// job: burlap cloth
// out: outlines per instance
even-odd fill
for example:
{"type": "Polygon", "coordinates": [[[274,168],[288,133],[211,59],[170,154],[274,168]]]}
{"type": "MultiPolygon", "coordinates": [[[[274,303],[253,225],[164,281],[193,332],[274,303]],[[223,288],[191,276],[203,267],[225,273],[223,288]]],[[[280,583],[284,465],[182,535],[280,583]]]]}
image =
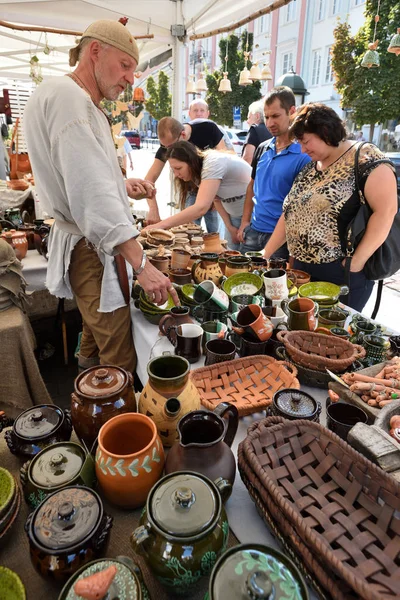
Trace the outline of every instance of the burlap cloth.
{"type": "Polygon", "coordinates": [[[52,402],[40,373],[34,352],[36,344],[35,337],[28,318],[19,307],[15,306],[0,312],[0,363],[1,373],[0,396],[0,409],[5,411],[8,417],[16,417],[23,411],[35,404],[44,404],[52,402]]]}
{"type": "MultiPolygon", "coordinates": [[[[26,588],[27,600],[56,600],[63,586],[39,575],[33,567],[30,560],[28,539],[24,529],[24,525],[29,512],[27,504],[23,498],[20,512],[15,522],[6,536],[0,540],[0,565],[8,567],[18,573],[26,588]]],[[[152,600],[164,600],[175,599],[176,595],[168,594],[152,576],[142,559],[133,553],[129,541],[130,534],[137,527],[142,508],[134,511],[123,511],[116,508],[104,501],[104,508],[107,513],[113,516],[114,520],[107,553],[107,557],[113,558],[119,555],[129,556],[135,559],[141,568],[143,576],[152,600]]],[[[20,483],[19,470],[25,460],[10,454],[4,438],[4,433],[0,433],[0,465],[11,471],[20,483]]],[[[208,584],[206,579],[198,593],[190,595],[190,600],[203,600],[208,584]]],[[[228,547],[232,547],[239,543],[231,531],[228,541],[228,547]]],[[[78,441],[73,434],[71,440],[78,441]]]]}

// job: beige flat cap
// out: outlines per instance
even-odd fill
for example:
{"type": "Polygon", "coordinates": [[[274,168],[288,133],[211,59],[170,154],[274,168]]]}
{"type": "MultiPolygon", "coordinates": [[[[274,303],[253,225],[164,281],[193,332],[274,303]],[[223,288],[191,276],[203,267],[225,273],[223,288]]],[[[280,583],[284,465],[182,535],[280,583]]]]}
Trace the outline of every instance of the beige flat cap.
{"type": "Polygon", "coordinates": [[[139,62],[139,51],[135,40],[127,28],[121,22],[109,20],[98,20],[90,25],[83,34],[78,45],[70,49],[69,54],[69,65],[74,66],[78,61],[80,44],[84,38],[90,37],[117,48],[130,56],[137,62],[139,62]]]}

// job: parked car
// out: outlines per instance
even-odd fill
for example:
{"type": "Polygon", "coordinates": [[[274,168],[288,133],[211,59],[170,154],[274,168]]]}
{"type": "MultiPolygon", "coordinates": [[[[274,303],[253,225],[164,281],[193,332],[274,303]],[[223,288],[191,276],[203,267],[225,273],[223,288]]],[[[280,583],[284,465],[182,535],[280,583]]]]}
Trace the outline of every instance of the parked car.
{"type": "Polygon", "coordinates": [[[241,156],[243,148],[247,134],[247,132],[238,129],[230,128],[224,128],[233,146],[236,153],[241,156]]]}
{"type": "Polygon", "coordinates": [[[397,186],[399,194],[400,192],[400,152],[388,152],[384,155],[388,158],[394,163],[396,169],[397,181],[397,186]]]}
{"type": "Polygon", "coordinates": [[[125,130],[127,131],[122,131],[122,135],[126,137],[132,148],[135,148],[140,149],[141,145],[141,141],[139,132],[136,130],[125,130]]]}

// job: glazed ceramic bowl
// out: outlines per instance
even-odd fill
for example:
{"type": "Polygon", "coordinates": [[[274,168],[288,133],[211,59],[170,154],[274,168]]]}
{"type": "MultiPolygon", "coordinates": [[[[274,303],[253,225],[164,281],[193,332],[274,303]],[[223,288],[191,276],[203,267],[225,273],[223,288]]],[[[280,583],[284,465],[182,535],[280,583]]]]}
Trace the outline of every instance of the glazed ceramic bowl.
{"type": "Polygon", "coordinates": [[[145,600],[149,598],[148,592],[144,585],[140,569],[131,558],[124,556],[119,556],[115,559],[102,559],[91,562],[85,565],[70,578],[63,588],[57,600],[82,600],[82,596],[77,594],[74,589],[75,585],[86,578],[94,575],[115,566],[116,574],[107,590],[105,595],[99,589],[95,589],[94,593],[98,592],[98,599],[102,598],[134,600],[145,600]]]}
{"type": "Polygon", "coordinates": [[[170,269],[169,271],[169,275],[170,281],[179,285],[181,285],[190,284],[192,280],[191,270],[189,269],[181,269],[177,268],[179,269],[170,269]]]}
{"type": "Polygon", "coordinates": [[[189,302],[194,303],[195,303],[194,298],[194,293],[197,286],[193,284],[183,284],[181,288],[181,295],[183,299],[189,302]]]}
{"type": "Polygon", "coordinates": [[[310,282],[311,277],[307,272],[300,270],[294,269],[290,269],[290,273],[293,273],[296,277],[296,284],[298,287],[302,285],[304,285],[310,282]]]}
{"type": "Polygon", "coordinates": [[[13,571],[3,566],[0,566],[0,598],[7,600],[25,600],[26,598],[25,588],[19,576],[13,571]]]}
{"type": "Polygon", "coordinates": [[[349,313],[338,308],[336,310],[326,308],[319,311],[318,319],[319,324],[329,329],[335,327],[344,328],[346,320],[349,314],[349,313]]]}
{"type": "Polygon", "coordinates": [[[0,520],[0,538],[6,535],[6,534],[10,529],[12,525],[15,521],[18,515],[20,509],[21,503],[21,493],[19,488],[15,480],[15,490],[16,490],[11,503],[8,508],[6,512],[0,520]]]}
{"type": "Polygon", "coordinates": [[[0,519],[5,516],[11,505],[16,491],[15,480],[12,474],[6,469],[0,467],[0,519]]]}
{"type": "Polygon", "coordinates": [[[253,273],[238,273],[227,278],[222,285],[222,289],[227,293],[229,297],[242,294],[255,295],[259,293],[263,285],[263,281],[261,277],[253,273]]]}
{"type": "Polygon", "coordinates": [[[167,312],[175,305],[170,294],[167,300],[164,304],[159,306],[151,302],[148,298],[146,294],[142,291],[139,299],[141,304],[143,308],[147,309],[148,312],[158,313],[162,313],[167,312]]]}
{"type": "Polygon", "coordinates": [[[348,289],[345,285],[341,287],[335,284],[328,282],[310,282],[310,283],[299,286],[299,297],[309,297],[320,305],[331,305],[338,301],[340,295],[348,294],[348,289]]]}

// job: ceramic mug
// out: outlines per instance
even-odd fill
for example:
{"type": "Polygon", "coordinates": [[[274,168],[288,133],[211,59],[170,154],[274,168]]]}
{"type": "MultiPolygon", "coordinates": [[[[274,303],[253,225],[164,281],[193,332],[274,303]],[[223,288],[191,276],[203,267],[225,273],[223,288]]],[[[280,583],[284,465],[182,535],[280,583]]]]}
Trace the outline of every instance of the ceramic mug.
{"type": "Polygon", "coordinates": [[[286,270],[287,266],[287,262],[286,259],[278,257],[272,257],[268,259],[268,266],[269,270],[275,269],[279,269],[286,270]]]}
{"type": "Polygon", "coordinates": [[[267,265],[267,261],[265,258],[258,256],[253,256],[252,258],[251,256],[250,270],[260,272],[260,270],[265,269],[266,269],[267,265]]]}
{"type": "Polygon", "coordinates": [[[162,317],[159,323],[159,329],[162,335],[166,335],[167,330],[169,326],[174,325],[180,325],[186,323],[191,323],[192,321],[189,315],[190,313],[190,307],[186,306],[175,306],[170,309],[168,314],[162,317]]]}
{"type": "Polygon", "coordinates": [[[265,294],[266,298],[273,300],[282,300],[288,297],[287,275],[285,270],[281,269],[271,269],[263,274],[264,285],[265,289],[265,294]]]}
{"type": "Polygon", "coordinates": [[[281,304],[282,309],[288,317],[288,326],[290,330],[299,330],[314,331],[317,326],[318,305],[312,300],[308,298],[297,298],[289,302],[284,299],[281,304]]]}
{"type": "Polygon", "coordinates": [[[162,257],[150,257],[149,259],[150,263],[160,271],[164,273],[168,273],[169,269],[169,258],[164,256],[162,257]]]}
{"type": "Polygon", "coordinates": [[[327,427],[340,437],[346,441],[349,431],[357,422],[366,423],[368,422],[368,417],[364,410],[356,406],[341,402],[333,403],[327,406],[327,427]]]}
{"type": "Polygon", "coordinates": [[[362,344],[366,350],[366,361],[370,364],[377,364],[386,360],[388,351],[390,347],[390,342],[382,336],[376,335],[365,335],[362,344]]]}
{"type": "Polygon", "coordinates": [[[276,328],[279,324],[283,323],[287,319],[286,315],[280,307],[276,306],[267,306],[263,308],[263,313],[269,318],[272,323],[274,328],[276,328]]]}
{"type": "Polygon", "coordinates": [[[255,304],[251,304],[241,309],[237,314],[236,321],[240,329],[234,328],[237,333],[242,334],[247,332],[256,336],[261,341],[266,341],[272,336],[273,328],[271,321],[264,315],[261,307],[255,304]]]}
{"type": "Polygon", "coordinates": [[[207,280],[200,283],[197,287],[194,293],[194,301],[198,304],[207,304],[207,307],[212,308],[218,308],[226,311],[229,307],[229,298],[227,294],[221,289],[216,286],[211,280],[207,280]]]}
{"type": "Polygon", "coordinates": [[[264,355],[266,350],[266,346],[269,341],[255,341],[254,338],[245,333],[240,338],[240,342],[239,353],[240,357],[244,357],[256,355],[264,355]]]}
{"type": "Polygon", "coordinates": [[[175,283],[179,285],[182,285],[191,283],[192,279],[191,270],[189,269],[185,269],[178,268],[174,269],[170,269],[168,273],[171,282],[175,283]]]}
{"type": "Polygon", "coordinates": [[[236,348],[235,344],[231,341],[224,339],[215,339],[207,342],[206,347],[205,355],[206,355],[205,361],[205,365],[207,366],[235,359],[236,352],[236,348]]]}
{"type": "Polygon", "coordinates": [[[175,347],[175,354],[187,359],[189,363],[193,363],[197,362],[201,354],[201,346],[203,331],[199,325],[184,324],[177,326],[172,325],[167,329],[166,333],[169,340],[175,347]]]}
{"type": "Polygon", "coordinates": [[[195,306],[192,311],[192,313],[196,320],[200,323],[210,321],[219,321],[226,324],[228,317],[228,310],[223,310],[217,307],[209,307],[204,304],[199,306],[195,306]]]}
{"type": "Polygon", "coordinates": [[[227,325],[218,321],[207,321],[202,324],[201,327],[203,330],[202,345],[203,353],[205,353],[205,347],[207,342],[214,339],[224,339],[227,332],[227,325]]]}
{"type": "Polygon", "coordinates": [[[331,309],[325,309],[320,309],[319,316],[319,324],[329,329],[333,327],[338,327],[343,328],[349,313],[339,308],[331,309]]]}
{"type": "Polygon", "coordinates": [[[225,274],[227,278],[233,275],[239,273],[245,273],[249,272],[251,263],[251,258],[244,256],[232,256],[226,258],[225,274]]]}
{"type": "Polygon", "coordinates": [[[190,257],[190,253],[185,250],[181,250],[177,248],[171,252],[171,269],[187,269],[189,263],[190,257]]]}
{"type": "Polygon", "coordinates": [[[237,312],[246,306],[250,304],[257,304],[260,306],[264,306],[264,299],[262,296],[246,294],[239,294],[241,295],[236,295],[231,298],[231,312],[237,312]]]}

